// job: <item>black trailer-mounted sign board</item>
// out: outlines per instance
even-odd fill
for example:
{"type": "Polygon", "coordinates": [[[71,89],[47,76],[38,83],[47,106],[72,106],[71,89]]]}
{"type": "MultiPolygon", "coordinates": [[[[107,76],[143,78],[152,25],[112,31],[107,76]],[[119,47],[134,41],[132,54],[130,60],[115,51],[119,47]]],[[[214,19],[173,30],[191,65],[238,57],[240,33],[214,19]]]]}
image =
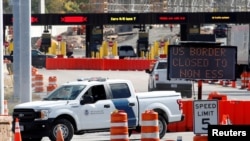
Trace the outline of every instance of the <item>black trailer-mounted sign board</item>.
{"type": "Polygon", "coordinates": [[[229,80],[236,80],[235,72],[235,68],[237,61],[237,46],[220,46],[217,44],[182,44],[180,45],[169,45],[168,50],[168,79],[179,78],[183,79],[198,80],[216,80],[220,79],[229,80]]]}

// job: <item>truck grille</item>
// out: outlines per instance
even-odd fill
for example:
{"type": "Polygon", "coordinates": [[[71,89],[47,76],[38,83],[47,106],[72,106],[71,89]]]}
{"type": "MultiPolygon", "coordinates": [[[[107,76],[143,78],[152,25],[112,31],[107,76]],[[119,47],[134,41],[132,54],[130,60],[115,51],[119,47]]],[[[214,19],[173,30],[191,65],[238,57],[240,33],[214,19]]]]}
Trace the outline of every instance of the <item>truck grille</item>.
{"type": "Polygon", "coordinates": [[[33,120],[39,116],[38,113],[37,113],[32,109],[14,109],[13,115],[13,119],[18,118],[19,120],[20,121],[24,122],[27,121],[31,122],[29,121],[35,121],[33,120]]]}

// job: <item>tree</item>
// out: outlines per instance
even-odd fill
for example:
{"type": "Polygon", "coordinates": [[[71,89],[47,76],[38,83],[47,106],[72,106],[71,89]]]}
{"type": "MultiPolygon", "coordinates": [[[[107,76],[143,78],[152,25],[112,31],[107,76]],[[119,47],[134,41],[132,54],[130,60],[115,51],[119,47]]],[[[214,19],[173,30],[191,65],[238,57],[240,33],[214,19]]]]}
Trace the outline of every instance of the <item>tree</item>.
{"type": "Polygon", "coordinates": [[[65,13],[64,8],[65,0],[46,0],[45,2],[46,8],[45,12],[48,13],[65,13]]]}
{"type": "Polygon", "coordinates": [[[64,6],[64,11],[67,13],[80,13],[81,12],[79,8],[79,5],[77,3],[70,1],[69,1],[65,3],[64,6]]]}
{"type": "Polygon", "coordinates": [[[32,0],[31,3],[31,13],[40,13],[40,11],[39,4],[40,0],[32,0]]]}
{"type": "MultiPolygon", "coordinates": [[[[87,13],[91,12],[91,5],[89,0],[45,0],[45,13],[87,13]]],[[[40,1],[42,0],[31,0],[31,13],[34,14],[40,13],[40,1]]],[[[3,0],[3,13],[6,14],[11,14],[12,12],[12,7],[9,2],[11,1],[9,0],[3,0]]]]}
{"type": "Polygon", "coordinates": [[[9,13],[12,13],[12,7],[10,5],[9,0],[3,0],[3,13],[7,13],[5,14],[9,13]]]}

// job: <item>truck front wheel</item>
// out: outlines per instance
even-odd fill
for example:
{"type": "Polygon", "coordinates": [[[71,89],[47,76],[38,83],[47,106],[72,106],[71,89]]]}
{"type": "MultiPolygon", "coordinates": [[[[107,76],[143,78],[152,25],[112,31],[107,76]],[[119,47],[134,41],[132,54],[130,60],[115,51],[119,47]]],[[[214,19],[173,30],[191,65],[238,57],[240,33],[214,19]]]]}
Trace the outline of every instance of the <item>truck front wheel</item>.
{"type": "Polygon", "coordinates": [[[164,118],[160,115],[158,117],[159,134],[160,139],[161,139],[165,136],[167,129],[167,124],[164,118]]]}
{"type": "Polygon", "coordinates": [[[66,119],[58,119],[60,120],[56,120],[53,125],[50,133],[49,137],[51,141],[56,141],[57,139],[56,134],[57,136],[58,127],[60,127],[62,131],[62,136],[63,134],[64,141],[70,141],[72,139],[74,131],[72,124],[66,119]]]}

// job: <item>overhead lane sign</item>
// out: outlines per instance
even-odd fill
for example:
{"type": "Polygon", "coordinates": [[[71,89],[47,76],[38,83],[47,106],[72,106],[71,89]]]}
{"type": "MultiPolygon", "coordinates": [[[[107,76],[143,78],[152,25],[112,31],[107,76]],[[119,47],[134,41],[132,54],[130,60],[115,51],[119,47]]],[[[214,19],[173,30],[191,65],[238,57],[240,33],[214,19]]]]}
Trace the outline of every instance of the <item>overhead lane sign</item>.
{"type": "Polygon", "coordinates": [[[167,23],[186,23],[188,18],[186,14],[182,14],[176,13],[178,14],[174,13],[176,14],[157,14],[156,18],[157,23],[164,23],[162,24],[167,23]]]}
{"type": "Polygon", "coordinates": [[[139,21],[139,15],[137,14],[110,14],[108,15],[107,16],[107,20],[108,24],[137,24],[141,23],[139,21]]]}
{"type": "MultiPolygon", "coordinates": [[[[73,13],[63,14],[55,13],[47,14],[49,13],[43,14],[31,14],[32,20],[31,19],[32,25],[68,25],[72,24],[85,25],[95,25],[116,24],[171,24],[175,23],[184,24],[194,24],[217,23],[239,23],[244,24],[244,23],[248,24],[250,21],[250,12],[200,12],[196,13],[192,12],[191,13],[187,12],[181,13],[73,13]]],[[[13,25],[13,14],[3,14],[3,24],[7,26],[8,25],[13,25]]]]}
{"type": "Polygon", "coordinates": [[[205,19],[205,23],[232,23],[236,21],[237,21],[236,14],[231,13],[227,13],[223,12],[225,13],[205,13],[204,15],[205,19]]]}

